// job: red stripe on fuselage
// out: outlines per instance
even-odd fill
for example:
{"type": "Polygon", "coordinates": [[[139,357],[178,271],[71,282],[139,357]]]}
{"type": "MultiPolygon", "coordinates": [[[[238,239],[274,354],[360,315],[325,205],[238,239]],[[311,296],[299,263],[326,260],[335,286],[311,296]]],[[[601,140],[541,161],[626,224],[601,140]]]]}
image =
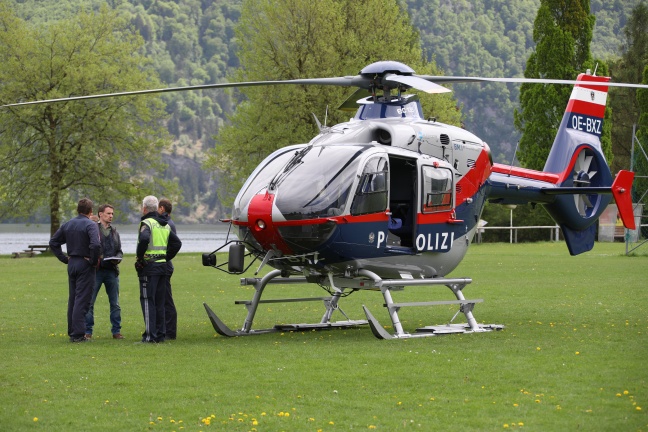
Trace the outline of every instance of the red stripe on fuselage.
{"type": "Polygon", "coordinates": [[[487,147],[482,150],[477,159],[474,167],[469,170],[457,183],[456,190],[457,190],[456,197],[457,206],[469,198],[473,197],[488,178],[490,176],[492,167],[488,147],[487,147]]]}
{"type": "MultiPolygon", "coordinates": [[[[355,223],[386,222],[390,219],[385,211],[380,213],[368,214],[364,215],[354,216],[347,215],[322,218],[306,219],[296,220],[276,221],[272,222],[273,227],[286,226],[292,226],[315,225],[321,224],[332,221],[338,224],[355,223]]],[[[253,228],[256,224],[256,219],[252,219],[250,216],[250,212],[248,211],[248,222],[236,221],[231,222],[237,226],[247,226],[253,228]]]]}
{"type": "Polygon", "coordinates": [[[556,184],[560,181],[560,176],[556,174],[541,171],[537,171],[518,167],[514,167],[506,165],[495,163],[493,167],[493,171],[502,174],[509,174],[513,176],[535,180],[549,183],[556,184]]]}

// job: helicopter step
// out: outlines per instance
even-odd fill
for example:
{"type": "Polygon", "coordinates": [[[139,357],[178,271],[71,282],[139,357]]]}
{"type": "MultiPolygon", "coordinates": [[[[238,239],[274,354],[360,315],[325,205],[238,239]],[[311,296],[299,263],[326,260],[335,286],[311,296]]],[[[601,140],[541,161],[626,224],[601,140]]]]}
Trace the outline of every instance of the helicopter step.
{"type": "Polygon", "coordinates": [[[262,300],[261,297],[265,288],[269,284],[299,284],[308,283],[305,277],[288,278],[280,277],[281,271],[275,270],[268,273],[262,278],[241,278],[241,286],[250,285],[256,288],[252,300],[237,300],[234,304],[242,304],[246,306],[248,312],[242,328],[238,330],[232,330],[221,320],[207,304],[203,303],[212,325],[217,333],[225,337],[245,336],[283,331],[318,330],[325,330],[355,327],[368,324],[368,320],[350,320],[338,306],[338,302],[343,293],[344,289],[338,290],[330,296],[318,297],[271,299],[262,300]],[[325,307],[324,315],[319,323],[280,324],[268,329],[252,329],[253,321],[259,304],[266,303],[306,302],[307,301],[322,301],[325,307]],[[348,320],[331,322],[331,316],[335,310],[340,311],[348,320]]]}
{"type": "Polygon", "coordinates": [[[373,334],[379,339],[401,339],[434,336],[457,333],[466,333],[483,332],[503,329],[504,325],[488,324],[478,324],[472,313],[475,304],[483,302],[483,299],[465,300],[462,290],[473,280],[466,278],[449,279],[443,278],[429,278],[405,280],[397,280],[383,279],[371,271],[362,270],[358,273],[373,280],[375,286],[380,288],[385,300],[383,306],[387,308],[393,325],[394,333],[390,334],[371,313],[367,307],[363,305],[363,308],[373,334]],[[398,313],[402,307],[409,307],[447,305],[458,304],[459,308],[448,324],[418,328],[414,334],[404,332],[398,313]],[[397,289],[402,290],[404,286],[417,286],[433,285],[445,285],[453,292],[458,300],[418,302],[408,302],[394,303],[390,292],[397,289]],[[452,323],[459,313],[463,313],[468,323],[458,324],[452,323]]]}

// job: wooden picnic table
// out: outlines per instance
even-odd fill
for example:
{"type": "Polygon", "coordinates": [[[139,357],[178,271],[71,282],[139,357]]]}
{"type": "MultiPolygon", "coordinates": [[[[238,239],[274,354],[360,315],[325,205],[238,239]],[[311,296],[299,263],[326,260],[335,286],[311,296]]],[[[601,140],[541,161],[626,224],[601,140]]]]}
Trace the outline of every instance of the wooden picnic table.
{"type": "Polygon", "coordinates": [[[33,257],[40,253],[50,252],[50,248],[49,244],[40,244],[36,245],[28,245],[26,249],[20,252],[13,252],[13,258],[29,257],[33,257]]]}
{"type": "Polygon", "coordinates": [[[28,245],[29,251],[33,251],[42,253],[47,252],[49,252],[50,248],[49,244],[41,244],[39,245],[28,245]]]}

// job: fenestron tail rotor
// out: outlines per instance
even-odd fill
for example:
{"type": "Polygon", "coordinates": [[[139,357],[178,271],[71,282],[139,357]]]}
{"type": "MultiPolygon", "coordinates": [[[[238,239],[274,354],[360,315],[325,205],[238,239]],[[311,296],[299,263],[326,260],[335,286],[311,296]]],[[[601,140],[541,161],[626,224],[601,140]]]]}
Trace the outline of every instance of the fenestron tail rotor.
{"type": "MultiPolygon", "coordinates": [[[[574,165],[573,182],[575,187],[590,187],[592,183],[592,180],[597,173],[597,171],[591,169],[593,155],[588,154],[589,150],[582,150],[578,155],[574,165]]],[[[575,204],[581,216],[586,217],[591,213],[591,209],[595,207],[591,199],[596,199],[596,195],[591,196],[587,194],[575,194],[574,197],[575,204]]]]}

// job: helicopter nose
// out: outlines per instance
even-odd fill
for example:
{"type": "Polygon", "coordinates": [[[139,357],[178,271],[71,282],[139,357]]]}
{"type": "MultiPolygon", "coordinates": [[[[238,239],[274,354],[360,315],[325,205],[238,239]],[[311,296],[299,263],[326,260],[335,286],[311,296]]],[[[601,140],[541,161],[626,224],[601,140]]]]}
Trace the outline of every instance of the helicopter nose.
{"type": "Polygon", "coordinates": [[[252,198],[248,207],[248,222],[250,232],[261,246],[267,251],[275,249],[280,251],[285,254],[292,254],[291,249],[286,245],[272,219],[273,206],[275,195],[267,193],[256,195],[252,198]]]}

